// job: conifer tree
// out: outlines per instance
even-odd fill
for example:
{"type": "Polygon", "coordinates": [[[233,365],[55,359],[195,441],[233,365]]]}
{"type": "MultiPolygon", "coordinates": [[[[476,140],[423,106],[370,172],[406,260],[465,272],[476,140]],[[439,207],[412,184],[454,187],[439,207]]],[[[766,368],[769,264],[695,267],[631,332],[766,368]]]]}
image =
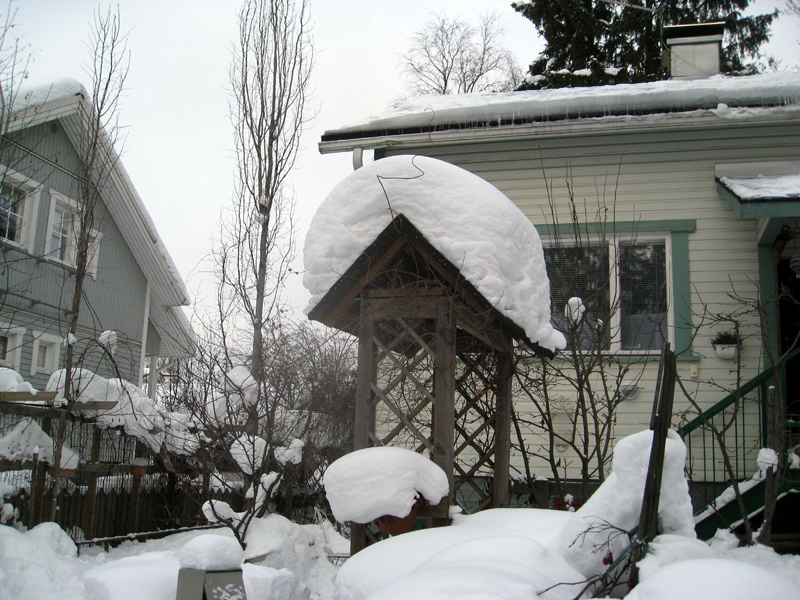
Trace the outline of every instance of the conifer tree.
{"type": "Polygon", "coordinates": [[[759,49],[769,39],[770,26],[779,11],[755,16],[742,16],[750,0],[558,0],[528,0],[511,4],[513,8],[533,23],[546,42],[545,51],[530,65],[528,77],[520,89],[535,89],[602,85],[616,83],[652,81],[666,78],[662,57],[662,26],[724,21],[725,29],[721,57],[721,71],[726,74],[748,74],[757,72],[764,67],[759,49]]]}

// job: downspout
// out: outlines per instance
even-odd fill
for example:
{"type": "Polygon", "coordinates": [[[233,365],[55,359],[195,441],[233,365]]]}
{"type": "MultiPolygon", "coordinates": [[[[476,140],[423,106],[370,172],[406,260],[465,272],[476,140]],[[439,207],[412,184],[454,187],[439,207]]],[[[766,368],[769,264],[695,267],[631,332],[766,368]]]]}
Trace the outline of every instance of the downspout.
{"type": "Polygon", "coordinates": [[[138,380],[138,387],[142,388],[144,380],[144,363],[146,355],[146,351],[148,332],[150,307],[151,287],[149,279],[146,286],[145,303],[144,309],[143,328],[142,332],[138,380]]]}

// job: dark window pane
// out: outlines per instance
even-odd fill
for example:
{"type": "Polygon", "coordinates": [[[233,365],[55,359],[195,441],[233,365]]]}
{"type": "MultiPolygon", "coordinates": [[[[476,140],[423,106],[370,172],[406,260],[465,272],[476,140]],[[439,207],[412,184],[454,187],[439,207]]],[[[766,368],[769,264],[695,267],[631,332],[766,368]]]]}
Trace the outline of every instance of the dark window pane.
{"type": "Polygon", "coordinates": [[[577,343],[583,349],[594,347],[609,348],[610,342],[608,315],[610,311],[609,272],[609,255],[607,245],[579,246],[561,246],[545,247],[544,252],[548,275],[550,282],[552,320],[555,327],[565,334],[569,344],[577,343]],[[581,321],[574,323],[564,315],[569,298],[577,297],[582,300],[586,310],[581,321]]]}
{"type": "Polygon", "coordinates": [[[659,350],[666,338],[667,324],[667,293],[666,248],[664,240],[639,243],[622,243],[620,250],[621,338],[622,350],[659,350]]]}
{"type": "Polygon", "coordinates": [[[22,219],[23,201],[19,194],[7,186],[2,186],[2,190],[0,193],[0,237],[4,238],[11,241],[19,242],[21,233],[22,219]]]}

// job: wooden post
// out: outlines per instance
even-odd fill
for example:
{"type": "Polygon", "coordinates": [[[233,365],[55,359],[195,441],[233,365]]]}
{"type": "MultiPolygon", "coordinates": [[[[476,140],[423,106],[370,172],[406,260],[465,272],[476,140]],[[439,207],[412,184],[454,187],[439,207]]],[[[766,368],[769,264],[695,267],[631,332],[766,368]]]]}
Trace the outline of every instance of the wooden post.
{"type": "MultiPolygon", "coordinates": [[[[133,477],[132,493],[134,502],[133,509],[133,532],[143,531],[147,529],[147,525],[143,521],[141,491],[141,484],[143,475],[139,469],[134,468],[132,471],[133,477]]],[[[147,458],[150,450],[140,441],[137,439],[134,452],[135,458],[147,458]]]]}
{"type": "Polygon", "coordinates": [[[453,499],[455,406],[455,344],[456,330],[453,313],[447,299],[443,299],[437,304],[435,353],[434,370],[433,451],[432,460],[448,475],[449,493],[435,508],[433,520],[434,526],[449,525],[449,509],[453,499]]]}
{"type": "MultiPolygon", "coordinates": [[[[95,538],[95,521],[97,490],[97,480],[98,476],[96,471],[92,470],[89,474],[89,480],[83,517],[83,528],[86,540],[95,538]]],[[[91,463],[96,465],[99,461],[103,430],[95,425],[94,429],[91,458],[91,463]]]]}
{"type": "MultiPolygon", "coordinates": [[[[373,304],[372,300],[362,298],[359,325],[358,359],[354,424],[354,450],[359,450],[370,446],[370,433],[374,433],[374,407],[372,386],[376,379],[377,370],[375,365],[374,322],[373,304]]],[[[366,525],[351,523],[351,557],[366,546],[366,525]]]]}
{"type": "MultiPolygon", "coordinates": [[[[31,483],[31,492],[33,497],[32,506],[32,515],[28,524],[29,528],[33,527],[45,521],[46,504],[45,499],[46,494],[47,464],[43,461],[35,460],[34,478],[31,483]]],[[[51,417],[48,417],[42,420],[42,429],[46,435],[51,435],[52,425],[51,417]]]]}
{"type": "Polygon", "coordinates": [[[372,300],[361,299],[361,315],[359,323],[358,364],[354,425],[354,450],[367,448],[370,444],[369,438],[374,429],[372,390],[376,372],[374,344],[373,340],[374,330],[374,314],[372,310],[372,300]]]}
{"type": "Polygon", "coordinates": [[[512,389],[512,355],[507,352],[497,352],[497,371],[498,385],[496,397],[495,431],[494,466],[492,508],[507,507],[509,494],[509,473],[511,429],[512,389]]]}

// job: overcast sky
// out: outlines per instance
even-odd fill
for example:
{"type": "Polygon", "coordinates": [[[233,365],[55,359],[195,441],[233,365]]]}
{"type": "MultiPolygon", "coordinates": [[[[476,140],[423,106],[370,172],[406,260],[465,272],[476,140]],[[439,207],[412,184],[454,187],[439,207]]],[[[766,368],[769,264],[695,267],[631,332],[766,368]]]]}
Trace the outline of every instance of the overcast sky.
{"type": "MultiPolygon", "coordinates": [[[[130,69],[120,115],[126,136],[122,160],[192,295],[199,300],[207,299],[210,291],[203,258],[208,255],[222,208],[230,202],[233,183],[232,136],[228,106],[228,69],[236,33],[236,2],[224,0],[120,0],[123,29],[129,30],[130,69]]],[[[436,12],[473,19],[488,10],[497,12],[506,28],[505,43],[523,66],[529,64],[543,47],[532,24],[510,8],[510,0],[311,0],[315,59],[309,108],[318,115],[307,130],[292,181],[297,201],[299,249],[311,218],[325,195],[352,170],[350,155],[320,155],[316,148],[322,132],[382,111],[403,92],[399,69],[400,55],[408,49],[409,39],[436,12]]],[[[30,68],[30,83],[44,83],[71,76],[85,84],[89,81],[82,68],[88,56],[84,45],[96,0],[18,0],[16,24],[21,39],[33,56],[30,68]]],[[[800,65],[800,21],[784,16],[774,28],[774,42],[768,50],[783,60],[784,68],[800,65]]],[[[298,279],[290,288],[290,301],[300,311],[308,299],[298,279]]],[[[758,0],[757,7],[763,12],[783,1],[758,0]]]]}

